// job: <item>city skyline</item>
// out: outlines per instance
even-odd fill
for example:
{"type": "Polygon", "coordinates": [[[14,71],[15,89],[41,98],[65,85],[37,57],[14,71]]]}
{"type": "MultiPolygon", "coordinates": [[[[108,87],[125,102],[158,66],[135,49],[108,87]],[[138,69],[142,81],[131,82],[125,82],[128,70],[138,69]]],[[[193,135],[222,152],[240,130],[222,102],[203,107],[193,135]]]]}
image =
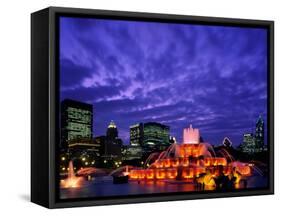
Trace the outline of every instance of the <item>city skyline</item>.
{"type": "MultiPolygon", "coordinates": [[[[126,145],[130,145],[131,141],[130,135],[130,131],[131,127],[137,125],[141,124],[154,123],[160,123],[158,122],[148,121],[150,122],[139,122],[131,124],[129,128],[128,127],[129,138],[127,139],[121,139],[125,137],[116,136],[119,137],[123,142],[124,140],[127,141],[122,144],[126,145]]],[[[118,127],[114,121],[112,119],[108,124],[106,128],[105,127],[105,132],[102,134],[93,135],[92,138],[103,136],[105,136],[107,132],[108,128],[109,128],[114,124],[118,132],[118,127]]],[[[254,126],[254,123],[251,129],[252,130],[246,131],[241,135],[241,140],[243,140],[244,135],[247,134],[255,134],[255,131],[257,127],[256,123],[254,126]]],[[[224,139],[226,138],[230,139],[226,136],[225,136],[222,141],[221,143],[210,143],[212,144],[216,146],[216,145],[220,145],[223,144],[224,139]]],[[[181,140],[177,140],[177,137],[175,137],[177,141],[177,143],[182,143],[185,141],[181,140]]],[[[238,143],[233,145],[237,147],[242,144],[242,142],[238,143]]],[[[72,103],[80,103],[82,102],[78,101],[73,100],[72,103]]],[[[70,99],[65,99],[62,103],[68,102],[70,99]]],[[[164,126],[168,126],[170,130],[171,128],[171,126],[162,124],[164,126]]],[[[85,105],[81,105],[83,106],[92,105],[83,103],[85,105]]],[[[192,124],[188,124],[190,125],[187,127],[185,128],[192,127],[192,124]]],[[[174,137],[170,132],[169,136],[174,137]]],[[[260,115],[258,119],[256,122],[262,117],[260,115]]],[[[266,138],[264,141],[266,142],[266,138]]],[[[201,138],[203,139],[202,135],[201,138]]],[[[92,134],[94,133],[92,132],[91,132],[92,134]]],[[[183,130],[185,129],[184,127],[183,130]]],[[[87,137],[82,137],[85,138],[87,137]]]]}
{"type": "MultiPolygon", "coordinates": [[[[74,18],[61,18],[60,47],[61,100],[68,98],[93,104],[93,130],[94,136],[105,134],[106,129],[111,119],[116,123],[121,137],[127,144],[129,139],[129,125],[141,122],[157,122],[170,126],[171,130],[171,135],[176,137],[179,143],[182,139],[182,129],[191,124],[200,129],[203,138],[212,144],[220,144],[225,136],[229,137],[237,147],[242,140],[243,133],[251,132],[259,115],[267,122],[267,90],[267,83],[266,76],[267,66],[266,30],[254,28],[223,27],[191,25],[136,22],[74,18]]],[[[265,135],[267,130],[265,124],[265,135]]]]}

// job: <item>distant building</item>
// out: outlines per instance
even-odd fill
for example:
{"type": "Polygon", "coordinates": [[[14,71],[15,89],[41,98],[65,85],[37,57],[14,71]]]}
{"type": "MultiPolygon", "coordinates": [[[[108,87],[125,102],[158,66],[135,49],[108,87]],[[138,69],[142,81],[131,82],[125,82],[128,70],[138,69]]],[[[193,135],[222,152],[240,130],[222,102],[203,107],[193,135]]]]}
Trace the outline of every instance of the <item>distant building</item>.
{"type": "Polygon", "coordinates": [[[148,122],[146,123],[140,123],[130,126],[130,143],[133,148],[133,146],[137,147],[141,147],[142,151],[142,158],[144,159],[148,157],[152,152],[160,152],[167,149],[175,140],[171,140],[170,137],[170,127],[156,122],[148,122]]]}
{"type": "Polygon", "coordinates": [[[264,144],[264,122],[261,116],[260,115],[256,123],[256,125],[255,134],[251,133],[248,133],[244,134],[243,138],[243,142],[240,147],[240,148],[242,151],[243,152],[251,154],[260,152],[264,151],[268,150],[267,149],[264,144]]]}
{"type": "Polygon", "coordinates": [[[144,136],[143,131],[144,133],[143,127],[143,123],[138,123],[140,124],[137,124],[130,126],[130,145],[133,146],[142,146],[143,144],[143,140],[144,136]]]}
{"type": "Polygon", "coordinates": [[[255,136],[256,147],[259,148],[263,148],[264,146],[264,122],[261,116],[260,115],[256,123],[255,136]]]}
{"type": "Polygon", "coordinates": [[[143,151],[141,147],[139,146],[123,146],[122,153],[122,160],[124,161],[137,160],[141,160],[141,159],[143,155],[143,151]]]}
{"type": "Polygon", "coordinates": [[[111,124],[109,124],[106,132],[106,136],[110,139],[114,140],[115,139],[118,137],[118,130],[116,125],[112,119],[110,123],[111,124]]]}
{"type": "Polygon", "coordinates": [[[100,151],[101,157],[102,157],[108,160],[119,159],[121,158],[121,147],[123,143],[121,139],[118,136],[118,130],[116,125],[112,120],[108,126],[106,133],[106,136],[103,136],[95,137],[94,140],[96,143],[100,143],[100,151]]]}
{"type": "Polygon", "coordinates": [[[93,142],[97,144],[98,146],[99,144],[99,152],[100,156],[103,156],[107,151],[107,146],[106,144],[107,140],[106,136],[98,136],[93,138],[93,142]]]}
{"type": "Polygon", "coordinates": [[[246,153],[254,153],[256,152],[255,139],[254,135],[251,133],[245,133],[243,136],[242,151],[246,153]]]}
{"type": "Polygon", "coordinates": [[[67,148],[67,143],[71,141],[71,140],[84,139],[91,139],[93,134],[92,127],[93,129],[93,106],[90,104],[83,103],[81,102],[68,99],[66,99],[61,102],[61,144],[63,148],[67,148]]]}
{"type": "Polygon", "coordinates": [[[97,158],[101,157],[100,156],[100,147],[101,147],[100,143],[97,142],[92,139],[79,139],[77,140],[73,140],[69,142],[68,143],[68,147],[69,151],[73,154],[80,154],[85,151],[88,154],[90,154],[97,158]]]}
{"type": "Polygon", "coordinates": [[[170,144],[169,139],[170,127],[156,122],[146,122],[148,123],[144,123],[143,132],[143,146],[169,146],[170,144]]]}
{"type": "Polygon", "coordinates": [[[160,146],[169,146],[170,144],[170,127],[156,122],[148,122],[146,123],[140,123],[130,126],[130,144],[133,146],[151,147],[160,146]]]}
{"type": "Polygon", "coordinates": [[[121,139],[118,136],[118,130],[116,125],[112,120],[108,126],[106,133],[106,144],[107,146],[106,155],[113,158],[120,158],[121,156],[121,147],[123,143],[121,139]]]}

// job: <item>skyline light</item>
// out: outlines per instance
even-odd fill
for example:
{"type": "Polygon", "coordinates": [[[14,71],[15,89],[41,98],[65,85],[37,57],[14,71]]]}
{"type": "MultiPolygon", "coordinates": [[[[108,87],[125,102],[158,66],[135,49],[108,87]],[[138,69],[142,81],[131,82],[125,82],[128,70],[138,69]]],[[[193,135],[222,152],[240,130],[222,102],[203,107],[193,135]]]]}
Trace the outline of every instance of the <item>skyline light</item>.
{"type": "Polygon", "coordinates": [[[267,132],[267,33],[265,29],[181,24],[175,24],[129,21],[119,21],[84,18],[60,18],[60,93],[61,101],[67,98],[92,104],[94,113],[93,126],[93,132],[96,136],[105,134],[109,123],[113,120],[118,128],[119,135],[125,142],[129,143],[130,126],[142,122],[157,122],[170,126],[171,135],[182,141],[182,130],[190,124],[199,129],[203,139],[212,144],[221,144],[224,137],[228,136],[235,146],[241,143],[243,138],[243,133],[254,132],[255,122],[261,113],[265,123],[265,136],[267,132]]]}

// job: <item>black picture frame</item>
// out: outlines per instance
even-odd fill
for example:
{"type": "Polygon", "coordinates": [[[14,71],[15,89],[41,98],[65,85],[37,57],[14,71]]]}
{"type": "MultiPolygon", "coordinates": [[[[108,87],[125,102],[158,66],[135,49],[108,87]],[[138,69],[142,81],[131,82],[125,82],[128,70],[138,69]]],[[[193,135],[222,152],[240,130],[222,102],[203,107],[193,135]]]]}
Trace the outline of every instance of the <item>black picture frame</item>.
{"type": "Polygon", "coordinates": [[[197,16],[175,15],[148,13],[114,11],[70,8],[54,7],[51,7],[32,13],[31,18],[31,201],[48,208],[54,208],[118,204],[184,200],[228,197],[274,194],[274,21],[207,17],[197,16]],[[268,90],[268,103],[267,107],[268,111],[268,135],[269,165],[269,188],[221,193],[222,192],[194,193],[165,194],[143,195],[99,198],[95,199],[82,199],[60,200],[58,196],[57,168],[57,164],[58,157],[56,153],[58,151],[59,133],[58,127],[59,123],[58,111],[59,107],[58,88],[59,71],[58,62],[58,33],[59,35],[57,20],[60,15],[66,16],[79,17],[101,17],[107,19],[135,20],[177,23],[196,23],[204,25],[242,26],[249,27],[260,27],[268,29],[268,90]]]}

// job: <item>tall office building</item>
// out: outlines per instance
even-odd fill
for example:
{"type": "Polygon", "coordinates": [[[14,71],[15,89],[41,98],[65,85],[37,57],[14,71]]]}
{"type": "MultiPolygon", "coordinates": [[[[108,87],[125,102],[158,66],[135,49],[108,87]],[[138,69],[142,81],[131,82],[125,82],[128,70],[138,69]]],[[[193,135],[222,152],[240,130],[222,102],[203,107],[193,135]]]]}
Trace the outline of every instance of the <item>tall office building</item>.
{"type": "Polygon", "coordinates": [[[97,142],[100,143],[100,153],[102,157],[103,158],[107,160],[118,159],[122,158],[121,157],[121,147],[123,143],[123,142],[118,136],[118,129],[116,125],[113,121],[111,121],[108,126],[106,132],[106,136],[95,137],[94,139],[96,143],[97,142]]]}
{"type": "Polygon", "coordinates": [[[250,133],[244,134],[243,141],[242,145],[241,146],[242,151],[248,153],[252,154],[253,153],[257,153],[266,150],[266,146],[264,144],[264,122],[261,116],[259,116],[256,123],[255,134],[250,133]]]}
{"type": "Polygon", "coordinates": [[[133,146],[144,146],[149,147],[158,146],[163,145],[161,146],[166,146],[170,145],[170,136],[169,134],[170,130],[169,126],[164,125],[156,122],[149,122],[145,123],[140,123],[130,126],[130,144],[133,146]]]}
{"type": "Polygon", "coordinates": [[[159,145],[168,146],[170,145],[169,138],[169,134],[170,130],[169,126],[164,125],[156,122],[146,122],[148,123],[144,123],[143,130],[143,145],[146,146],[154,146],[159,145]]]}
{"type": "Polygon", "coordinates": [[[61,102],[61,144],[63,148],[67,148],[70,141],[80,139],[91,139],[93,135],[92,127],[93,125],[93,106],[90,104],[83,103],[81,102],[68,99],[66,99],[61,102]]]}
{"type": "Polygon", "coordinates": [[[97,145],[99,146],[99,155],[102,157],[106,154],[107,150],[107,140],[106,136],[102,135],[103,136],[98,136],[93,138],[93,142],[97,145]]]}
{"type": "Polygon", "coordinates": [[[259,148],[263,148],[264,146],[264,122],[261,116],[260,115],[256,123],[255,136],[256,147],[259,148]]]}
{"type": "Polygon", "coordinates": [[[130,145],[133,146],[142,146],[143,144],[143,123],[138,123],[140,124],[137,124],[130,126],[130,145]]]}
{"type": "Polygon", "coordinates": [[[253,134],[251,133],[245,133],[243,136],[242,151],[246,153],[254,153],[256,149],[255,144],[255,138],[253,134]]]}
{"type": "Polygon", "coordinates": [[[116,125],[112,119],[110,123],[108,126],[106,133],[106,135],[108,138],[113,140],[118,137],[118,130],[116,125]]]}

